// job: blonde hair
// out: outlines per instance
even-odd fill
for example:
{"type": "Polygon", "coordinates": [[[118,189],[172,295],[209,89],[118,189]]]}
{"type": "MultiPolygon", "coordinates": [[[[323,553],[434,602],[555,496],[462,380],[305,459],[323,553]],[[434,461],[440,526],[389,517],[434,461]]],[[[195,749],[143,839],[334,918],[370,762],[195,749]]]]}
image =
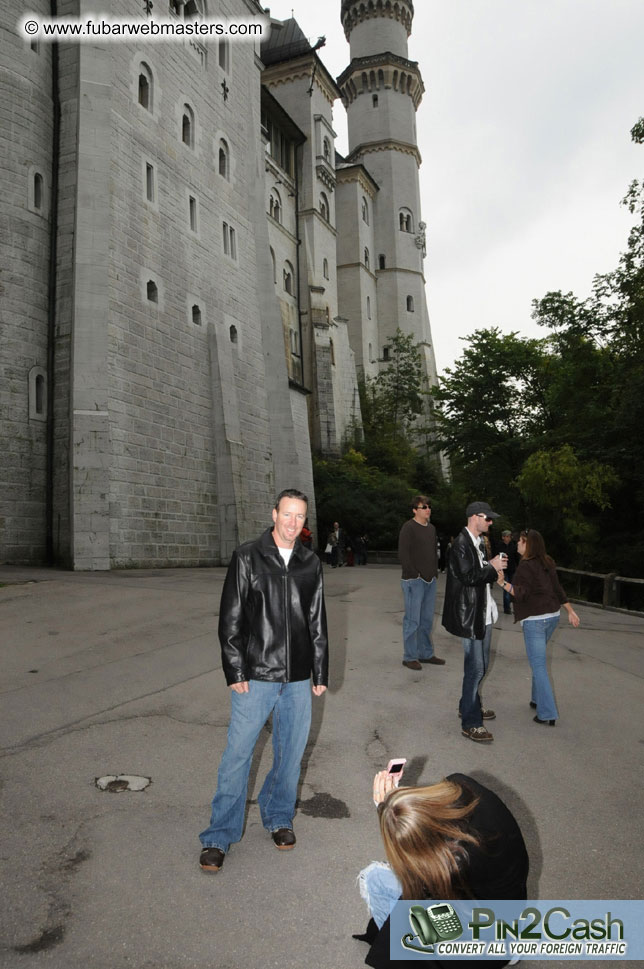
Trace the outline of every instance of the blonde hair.
{"type": "Polygon", "coordinates": [[[469,831],[466,821],[479,799],[452,781],[444,780],[439,783],[422,788],[401,788],[391,791],[380,806],[380,826],[387,859],[402,886],[402,897],[406,899],[422,898],[430,896],[437,898],[456,898],[468,893],[460,873],[463,862],[467,859],[466,844],[478,845],[481,841],[476,834],[469,831]]]}

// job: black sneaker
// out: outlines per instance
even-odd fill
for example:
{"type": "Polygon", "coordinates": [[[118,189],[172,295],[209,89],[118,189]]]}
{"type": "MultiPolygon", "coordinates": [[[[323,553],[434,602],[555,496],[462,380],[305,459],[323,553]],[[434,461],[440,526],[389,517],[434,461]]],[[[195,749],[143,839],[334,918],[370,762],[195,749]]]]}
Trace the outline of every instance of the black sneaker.
{"type": "Polygon", "coordinates": [[[223,866],[225,857],[225,853],[216,847],[207,847],[202,849],[200,856],[199,863],[202,870],[209,872],[218,872],[223,866]]]}

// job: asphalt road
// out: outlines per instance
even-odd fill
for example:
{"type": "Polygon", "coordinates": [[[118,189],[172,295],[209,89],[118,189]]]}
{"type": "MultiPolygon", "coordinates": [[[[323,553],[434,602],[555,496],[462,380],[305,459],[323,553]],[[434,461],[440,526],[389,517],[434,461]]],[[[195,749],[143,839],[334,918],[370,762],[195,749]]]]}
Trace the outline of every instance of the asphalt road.
{"type": "MultiPolygon", "coordinates": [[[[545,898],[642,898],[642,681],[644,673],[644,619],[580,606],[581,628],[574,631],[562,619],[551,650],[551,668],[561,718],[555,729],[534,725],[529,705],[529,672],[520,629],[502,615],[493,637],[493,661],[483,689],[485,704],[497,710],[492,746],[476,745],[462,736],[456,713],[462,672],[461,644],[435,623],[435,649],[448,663],[415,673],[401,666],[402,600],[398,567],[371,566],[326,572],[326,590],[331,638],[331,687],[322,699],[314,699],[314,719],[303,771],[294,852],[277,852],[260,822],[255,798],[270,762],[270,730],[263,732],[254,762],[245,836],[230,852],[221,873],[207,876],[198,869],[198,832],[205,826],[227,728],[229,701],[214,631],[223,569],[126,571],[94,574],[0,568],[0,651],[2,659],[2,899],[0,966],[10,969],[310,969],[359,969],[367,948],[350,937],[366,925],[366,914],[355,887],[356,872],[369,861],[383,857],[371,795],[372,775],[393,756],[408,757],[407,781],[427,784],[455,770],[472,774],[503,796],[520,821],[531,856],[530,896],[545,898]],[[144,791],[100,791],[96,778],[127,774],[151,779],[144,791]]],[[[532,962],[531,966],[570,966],[569,962],[532,962]]],[[[443,605],[441,576],[436,614],[443,605]]]]}

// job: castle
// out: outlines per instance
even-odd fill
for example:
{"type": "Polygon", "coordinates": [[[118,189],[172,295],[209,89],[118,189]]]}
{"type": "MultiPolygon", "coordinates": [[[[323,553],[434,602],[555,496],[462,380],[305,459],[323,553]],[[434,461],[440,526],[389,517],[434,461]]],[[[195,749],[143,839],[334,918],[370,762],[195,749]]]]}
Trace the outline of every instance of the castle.
{"type": "MultiPolygon", "coordinates": [[[[298,487],[313,496],[311,451],[334,455],[361,423],[357,376],[374,375],[388,362],[388,339],[397,328],[416,337],[430,383],[436,380],[423,273],[425,236],[420,209],[415,115],[424,88],[418,65],[406,56],[413,17],[413,0],[342,0],[339,12],[350,47],[350,66],[334,80],[294,19],[275,21],[257,42],[191,38],[166,44],[29,42],[14,28],[15,5],[0,0],[5,36],[2,59],[2,232],[0,236],[0,561],[20,563],[56,562],[77,569],[225,564],[234,546],[265,528],[273,496],[284,487],[298,487]],[[332,109],[340,97],[348,111],[349,151],[346,158],[336,153],[332,109]]],[[[156,0],[155,13],[178,18],[265,19],[258,0],[156,0]]],[[[34,14],[85,17],[94,11],[90,0],[33,0],[34,14]]],[[[112,18],[147,17],[139,0],[111,0],[112,18]]]]}

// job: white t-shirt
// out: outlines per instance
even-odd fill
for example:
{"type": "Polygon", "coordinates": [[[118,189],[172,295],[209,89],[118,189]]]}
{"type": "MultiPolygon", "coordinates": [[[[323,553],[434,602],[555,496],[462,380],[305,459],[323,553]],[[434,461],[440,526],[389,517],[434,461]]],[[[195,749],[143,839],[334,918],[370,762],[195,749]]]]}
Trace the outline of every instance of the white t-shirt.
{"type": "MultiPolygon", "coordinates": [[[[495,623],[498,618],[498,609],[495,601],[492,595],[490,584],[486,583],[486,611],[485,622],[486,626],[495,623]]],[[[466,526],[466,530],[470,537],[478,554],[481,566],[487,563],[484,557],[479,541],[466,526]]]]}
{"type": "Polygon", "coordinates": [[[280,554],[283,560],[286,568],[288,564],[293,551],[293,549],[284,548],[277,546],[280,554]]]}

